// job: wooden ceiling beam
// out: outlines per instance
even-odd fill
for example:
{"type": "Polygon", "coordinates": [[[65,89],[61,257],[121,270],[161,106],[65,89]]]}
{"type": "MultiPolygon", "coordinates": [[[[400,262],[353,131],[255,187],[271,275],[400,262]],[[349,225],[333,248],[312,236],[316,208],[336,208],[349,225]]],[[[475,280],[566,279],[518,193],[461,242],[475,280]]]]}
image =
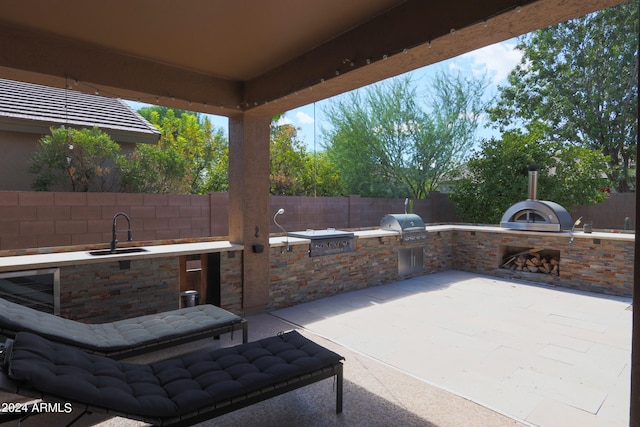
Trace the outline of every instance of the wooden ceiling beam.
{"type": "Polygon", "coordinates": [[[479,2],[472,0],[453,2],[425,2],[421,0],[412,0],[338,37],[247,83],[243,103],[245,109],[274,114],[301,106],[454,57],[458,55],[601,9],[623,3],[625,0],[550,0],[479,2]]]}
{"type": "Polygon", "coordinates": [[[267,70],[260,76],[245,82],[229,80],[163,63],[144,59],[102,47],[67,39],[37,30],[0,21],[0,77],[59,87],[69,84],[75,90],[195,111],[231,117],[241,114],[273,115],[453,57],[457,55],[597,10],[623,3],[625,0],[514,0],[427,2],[423,0],[409,0],[271,70],[267,70]]]}
{"type": "Polygon", "coordinates": [[[111,50],[57,37],[31,29],[0,22],[0,73],[0,77],[63,88],[67,85],[74,90],[89,93],[97,93],[103,96],[116,97],[196,111],[229,116],[238,112],[243,95],[244,83],[227,80],[161,63],[145,60],[111,50]]]}

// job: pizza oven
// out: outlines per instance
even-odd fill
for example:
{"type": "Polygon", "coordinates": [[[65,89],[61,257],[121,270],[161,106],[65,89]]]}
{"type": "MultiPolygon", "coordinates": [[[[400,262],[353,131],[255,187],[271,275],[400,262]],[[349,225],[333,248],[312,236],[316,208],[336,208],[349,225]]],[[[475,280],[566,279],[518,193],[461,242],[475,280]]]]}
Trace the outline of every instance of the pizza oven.
{"type": "Polygon", "coordinates": [[[499,225],[504,228],[533,231],[542,231],[559,232],[565,230],[571,230],[573,223],[571,216],[567,210],[557,203],[550,201],[537,200],[537,165],[529,165],[529,198],[513,205],[505,212],[499,225]]]}

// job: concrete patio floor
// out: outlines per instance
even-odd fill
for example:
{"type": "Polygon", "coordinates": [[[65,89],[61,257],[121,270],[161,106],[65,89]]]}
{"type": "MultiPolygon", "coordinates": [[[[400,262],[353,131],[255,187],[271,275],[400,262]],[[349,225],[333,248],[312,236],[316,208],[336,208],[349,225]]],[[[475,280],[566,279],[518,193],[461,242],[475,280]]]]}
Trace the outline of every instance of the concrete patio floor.
{"type": "Polygon", "coordinates": [[[539,426],[629,426],[629,417],[632,315],[631,299],[550,287],[534,283],[517,282],[457,271],[448,271],[323,299],[270,313],[345,347],[394,367],[412,376],[524,423],[539,426]]]}
{"type": "MultiPolygon", "coordinates": [[[[330,379],[200,424],[204,426],[492,426],[629,426],[631,319],[630,299],[576,291],[456,271],[448,271],[343,294],[268,313],[249,316],[249,339],[254,340],[286,330],[297,329],[306,336],[345,357],[344,413],[335,415],[335,391],[330,379]]],[[[240,344],[240,335],[231,338],[228,334],[212,344],[210,340],[177,347],[160,355],[164,358],[198,348],[240,344]]],[[[84,418],[77,425],[99,425],[104,427],[139,426],[144,424],[129,420],[92,415],[84,418]]],[[[36,417],[21,423],[26,427],[59,425],[50,417],[36,417]]],[[[148,362],[159,355],[145,355],[131,361],[148,362]]]]}

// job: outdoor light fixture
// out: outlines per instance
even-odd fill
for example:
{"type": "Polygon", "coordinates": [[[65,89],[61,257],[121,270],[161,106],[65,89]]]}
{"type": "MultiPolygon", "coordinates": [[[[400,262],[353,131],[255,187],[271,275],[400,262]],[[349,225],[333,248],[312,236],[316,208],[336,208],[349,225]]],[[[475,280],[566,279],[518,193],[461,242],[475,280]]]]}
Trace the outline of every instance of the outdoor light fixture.
{"type": "Polygon", "coordinates": [[[577,226],[580,225],[582,218],[583,217],[579,217],[574,223],[570,233],[570,243],[573,243],[574,241],[574,231],[577,226]]]}
{"type": "Polygon", "coordinates": [[[284,214],[284,208],[280,208],[275,214],[273,218],[274,223],[280,228],[285,235],[286,239],[286,251],[288,252],[292,251],[289,244],[288,235],[285,229],[278,223],[276,219],[278,215],[284,214]]]}

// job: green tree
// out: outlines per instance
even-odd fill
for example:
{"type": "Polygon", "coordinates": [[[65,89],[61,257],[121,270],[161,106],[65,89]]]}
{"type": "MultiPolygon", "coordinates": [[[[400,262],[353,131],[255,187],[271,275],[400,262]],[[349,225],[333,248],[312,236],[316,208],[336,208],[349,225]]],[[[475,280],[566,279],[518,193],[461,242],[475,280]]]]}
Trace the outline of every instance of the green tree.
{"type": "Polygon", "coordinates": [[[340,184],[339,173],[324,151],[314,152],[307,152],[306,146],[303,141],[298,138],[298,128],[288,124],[278,124],[283,115],[277,115],[272,120],[270,142],[270,193],[276,195],[325,196],[333,196],[342,195],[340,184]]]}
{"type": "Polygon", "coordinates": [[[212,134],[213,138],[210,144],[207,144],[207,149],[211,152],[206,156],[211,161],[204,162],[201,174],[202,178],[202,183],[200,187],[199,193],[203,194],[209,192],[224,192],[228,191],[229,182],[228,178],[229,152],[229,147],[228,142],[221,129],[217,129],[212,134]]]}
{"type": "Polygon", "coordinates": [[[311,174],[308,168],[307,155],[304,145],[297,137],[297,129],[293,126],[289,124],[285,124],[279,125],[273,122],[271,127],[270,144],[270,181],[271,185],[270,192],[275,195],[302,195],[309,186],[311,174]]]}
{"type": "Polygon", "coordinates": [[[120,172],[120,188],[121,192],[140,193],[190,193],[190,189],[185,181],[185,171],[186,167],[184,159],[177,151],[171,147],[163,148],[160,142],[155,145],[138,145],[134,151],[125,156],[118,156],[116,163],[120,172]]]}
{"type": "Polygon", "coordinates": [[[305,195],[312,196],[344,196],[348,194],[342,186],[339,169],[331,160],[325,151],[317,151],[316,153],[307,153],[307,169],[310,174],[306,179],[305,191],[305,195]]]}
{"type": "Polygon", "coordinates": [[[600,151],[609,158],[609,176],[620,193],[634,188],[638,124],[638,33],[639,0],[633,0],[626,3],[534,32],[520,39],[518,46],[524,53],[521,63],[513,70],[508,79],[509,85],[501,89],[500,100],[495,109],[490,110],[491,116],[503,130],[540,121],[548,124],[546,130],[548,139],[600,151]]]}
{"type": "Polygon", "coordinates": [[[497,224],[506,210],[515,203],[525,199],[528,194],[528,164],[539,164],[537,198],[541,200],[551,200],[569,209],[574,206],[598,203],[607,196],[601,189],[608,187],[611,182],[604,176],[607,169],[607,158],[598,151],[583,147],[573,146],[566,147],[561,144],[546,140],[545,135],[547,131],[543,125],[537,123],[529,126],[527,130],[514,130],[505,132],[501,138],[484,141],[479,152],[466,164],[466,169],[454,183],[452,192],[449,196],[456,206],[458,216],[462,221],[477,223],[497,224]]]}
{"type": "Polygon", "coordinates": [[[75,129],[62,127],[56,128],[50,128],[51,134],[41,138],[38,148],[30,158],[29,172],[36,175],[32,186],[34,190],[47,191],[54,189],[77,191],[109,191],[113,183],[113,169],[109,162],[114,158],[120,149],[119,145],[106,134],[96,127],[89,129],[75,129]]]}
{"type": "Polygon", "coordinates": [[[487,82],[482,79],[466,80],[458,76],[439,74],[434,81],[431,96],[427,98],[428,108],[422,106],[410,79],[406,76],[371,86],[363,91],[355,91],[331,104],[326,111],[331,128],[323,133],[328,157],[338,168],[346,192],[365,196],[390,197],[408,196],[415,198],[426,198],[429,192],[437,188],[443,177],[464,160],[474,142],[474,136],[484,105],[481,100],[487,82]]]}
{"type": "Polygon", "coordinates": [[[138,111],[142,115],[160,130],[161,138],[156,145],[138,145],[135,151],[126,157],[122,156],[116,160],[121,173],[121,190],[128,192],[171,193],[204,193],[210,191],[225,191],[228,187],[227,169],[228,163],[228,143],[221,130],[214,128],[208,118],[181,110],[176,111],[163,107],[146,107],[138,111]]]}

